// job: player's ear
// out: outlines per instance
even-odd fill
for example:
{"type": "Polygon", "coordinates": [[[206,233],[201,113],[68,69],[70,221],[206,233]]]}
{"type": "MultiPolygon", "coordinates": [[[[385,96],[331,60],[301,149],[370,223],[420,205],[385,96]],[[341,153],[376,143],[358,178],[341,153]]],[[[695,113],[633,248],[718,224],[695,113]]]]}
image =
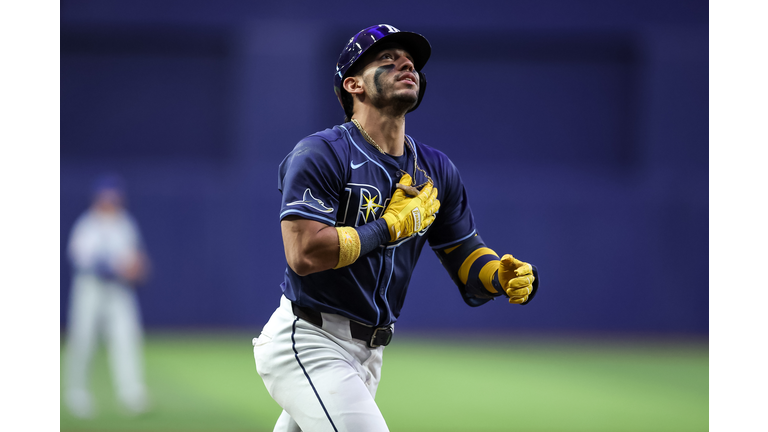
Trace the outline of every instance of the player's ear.
{"type": "Polygon", "coordinates": [[[363,82],[362,77],[356,76],[350,76],[345,78],[342,84],[344,90],[351,94],[360,94],[364,93],[363,82]]]}

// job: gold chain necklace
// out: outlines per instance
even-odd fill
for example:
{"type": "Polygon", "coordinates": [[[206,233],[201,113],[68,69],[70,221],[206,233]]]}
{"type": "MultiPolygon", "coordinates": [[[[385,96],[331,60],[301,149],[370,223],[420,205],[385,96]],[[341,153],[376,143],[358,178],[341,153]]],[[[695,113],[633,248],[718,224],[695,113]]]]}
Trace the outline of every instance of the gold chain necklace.
{"type": "MultiPolygon", "coordinates": [[[[419,189],[428,183],[432,183],[433,181],[431,177],[424,170],[418,166],[416,153],[409,140],[406,137],[405,143],[411,152],[414,158],[414,175],[417,170],[423,173],[427,181],[416,187],[416,189],[419,189]]],[[[377,144],[375,142],[356,119],[352,118],[351,120],[359,130],[367,141],[377,149],[381,152],[379,153],[386,154],[381,147],[377,144]]],[[[409,174],[407,172],[401,169],[400,171],[405,174],[409,174]]]]}
{"type": "Polygon", "coordinates": [[[356,119],[352,118],[351,120],[363,135],[367,142],[368,142],[381,152],[379,153],[385,154],[385,153],[381,147],[375,143],[375,142],[356,119]]]}

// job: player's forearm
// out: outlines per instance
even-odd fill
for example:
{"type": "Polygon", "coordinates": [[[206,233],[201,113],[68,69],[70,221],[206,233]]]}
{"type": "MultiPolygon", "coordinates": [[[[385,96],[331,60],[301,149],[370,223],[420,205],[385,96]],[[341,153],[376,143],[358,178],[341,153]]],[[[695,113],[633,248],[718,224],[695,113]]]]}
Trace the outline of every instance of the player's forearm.
{"type": "Polygon", "coordinates": [[[510,255],[506,255],[500,260],[498,255],[492,250],[487,248],[479,236],[475,235],[458,245],[440,250],[435,250],[441,262],[458,287],[466,303],[472,306],[478,306],[495,297],[506,295],[513,304],[526,304],[533,296],[538,285],[538,279],[536,267],[518,260],[510,255]]]}
{"type": "Polygon", "coordinates": [[[73,266],[77,271],[84,272],[98,272],[106,267],[111,265],[107,257],[99,254],[94,251],[83,250],[85,248],[79,248],[71,247],[69,253],[70,260],[73,266]]]}
{"type": "Polygon", "coordinates": [[[338,235],[339,249],[339,253],[338,262],[334,268],[337,269],[353,264],[359,257],[367,254],[388,241],[390,237],[387,223],[382,219],[377,220],[360,226],[356,228],[352,227],[337,227],[336,230],[338,235]]]}
{"type": "Polygon", "coordinates": [[[352,227],[332,227],[315,221],[294,217],[287,217],[281,223],[282,234],[287,263],[296,274],[303,276],[322,271],[341,268],[354,263],[359,257],[368,253],[387,242],[389,235],[386,223],[380,219],[356,228],[352,227]]]}
{"type": "Polygon", "coordinates": [[[304,276],[333,268],[338,263],[339,249],[338,237],[336,231],[333,227],[309,220],[298,219],[296,220],[284,220],[281,224],[285,254],[287,262],[291,269],[300,276],[304,276]]]}

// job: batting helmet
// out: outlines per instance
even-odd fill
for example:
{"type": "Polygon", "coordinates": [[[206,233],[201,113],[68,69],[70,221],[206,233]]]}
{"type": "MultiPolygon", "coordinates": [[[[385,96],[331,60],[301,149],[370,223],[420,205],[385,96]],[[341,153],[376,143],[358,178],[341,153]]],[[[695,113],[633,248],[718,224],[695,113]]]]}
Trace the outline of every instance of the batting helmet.
{"type": "Polygon", "coordinates": [[[336,67],[336,72],[334,78],[334,90],[348,119],[352,117],[352,99],[350,94],[343,89],[342,83],[354,65],[363,55],[370,48],[381,45],[382,41],[399,43],[413,58],[414,67],[419,76],[419,94],[417,102],[408,112],[415,110],[422,100],[426,87],[426,77],[421,70],[427,62],[431,53],[431,46],[425,37],[417,33],[401,31],[391,25],[380,24],[363,29],[350,39],[340,55],[336,67]]]}
{"type": "Polygon", "coordinates": [[[92,192],[95,194],[99,193],[105,190],[113,190],[123,195],[125,188],[124,182],[121,176],[115,173],[110,172],[102,174],[93,181],[92,188],[92,192]]]}

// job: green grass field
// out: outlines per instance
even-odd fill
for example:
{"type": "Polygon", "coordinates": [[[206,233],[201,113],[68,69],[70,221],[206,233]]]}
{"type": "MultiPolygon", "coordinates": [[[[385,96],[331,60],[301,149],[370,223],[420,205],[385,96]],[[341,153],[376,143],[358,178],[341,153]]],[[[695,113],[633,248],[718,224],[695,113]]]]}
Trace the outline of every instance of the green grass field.
{"type": "MultiPolygon", "coordinates": [[[[446,339],[399,335],[386,350],[377,401],[392,432],[464,432],[515,431],[536,432],[707,431],[709,427],[709,362],[707,341],[559,339],[554,338],[490,340],[466,337],[451,343],[446,339]]],[[[60,431],[190,431],[211,432],[241,431],[270,432],[281,410],[268,394],[255,369],[251,344],[252,333],[150,333],[146,339],[145,356],[147,380],[152,399],[152,411],[136,418],[123,413],[115,402],[104,350],[97,353],[91,383],[99,412],[92,420],[76,420],[61,404],[60,431]]]]}

